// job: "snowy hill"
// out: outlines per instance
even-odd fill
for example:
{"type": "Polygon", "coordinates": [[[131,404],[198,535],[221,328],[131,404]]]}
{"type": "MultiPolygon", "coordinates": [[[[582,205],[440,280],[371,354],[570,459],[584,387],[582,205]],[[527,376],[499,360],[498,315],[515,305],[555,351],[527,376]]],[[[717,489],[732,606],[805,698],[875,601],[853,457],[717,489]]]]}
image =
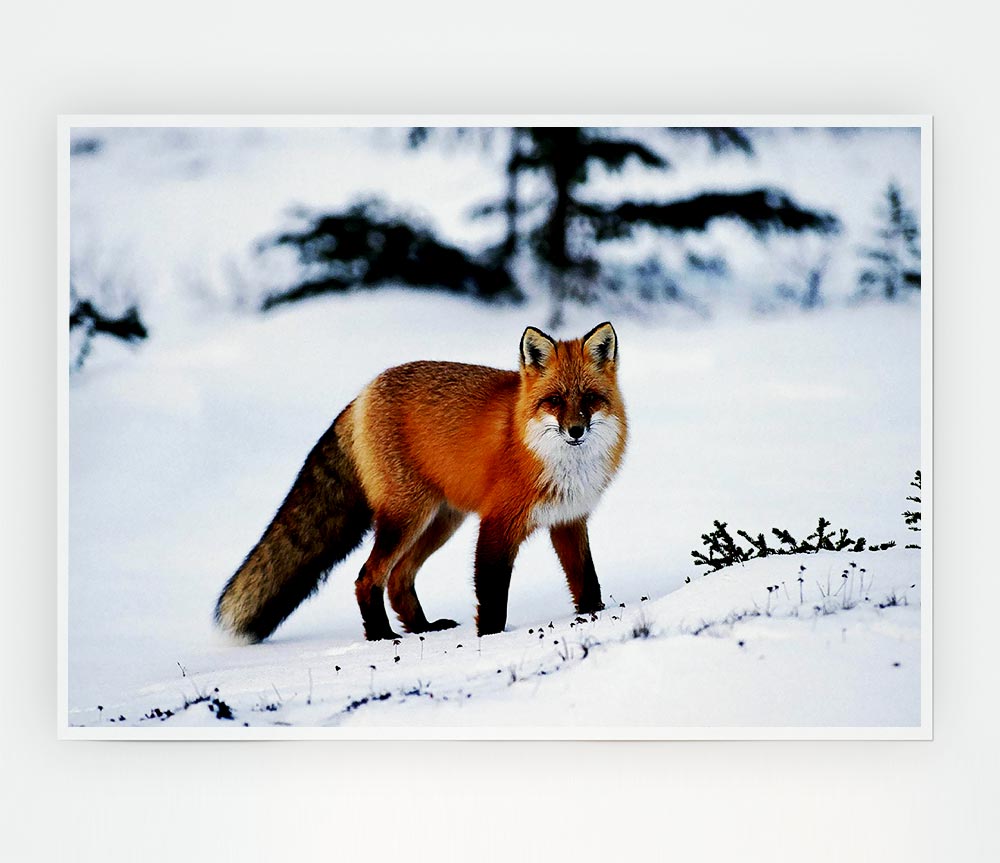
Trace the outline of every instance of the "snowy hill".
{"type": "MultiPolygon", "coordinates": [[[[479,640],[473,635],[473,518],[425,566],[416,585],[429,616],[459,619],[460,629],[388,643],[365,644],[352,584],[369,548],[362,546],[265,644],[242,648],[223,642],[210,623],[216,595],[269,521],[314,442],[367,381],[388,366],[416,359],[453,360],[513,368],[524,326],[544,326],[550,309],[537,292],[525,306],[486,307],[464,299],[392,289],[327,297],[261,315],[251,311],[259,297],[295,274],[290,258],[255,254],[254,243],[288,223],[290,207],[336,208],[373,193],[428,221],[443,239],[479,249],[499,239],[500,221],[469,219],[471,207],[504,191],[496,147],[439,146],[407,151],[401,130],[283,129],[76,129],[70,204],[74,285],[99,290],[110,305],[137,300],[152,336],[135,350],[101,338],[69,386],[69,523],[65,719],[89,732],[169,734],[192,724],[218,734],[244,727],[396,726],[397,733],[429,733],[445,727],[533,729],[690,729],[920,726],[922,632],[920,560],[900,515],[921,457],[920,312],[917,302],[848,304],[857,287],[858,247],[873,236],[876,204],[890,178],[919,201],[919,136],[911,130],[757,130],[757,155],[713,157],[702,141],[671,138],[668,149],[677,169],[655,174],[631,167],[613,177],[594,172],[592,195],[679,196],[710,188],[781,187],[805,205],[836,212],[844,230],[820,248],[807,238],[763,243],[728,223],[690,240],[703,255],[726,254],[728,275],[693,286],[715,313],[709,322],[671,305],[626,315],[619,304],[573,309],[558,337],[576,337],[610,316],[618,333],[631,439],[622,470],[590,521],[593,550],[607,608],[598,618],[576,621],[557,559],[543,536],[523,546],[513,574],[507,632],[479,640]],[[716,518],[755,535],[779,527],[805,537],[822,516],[872,543],[896,541],[892,551],[773,557],[703,576],[691,558],[716,518]],[[824,309],[760,316],[747,311],[827,254],[824,309]]],[[[633,241],[609,244],[608,259],[635,262],[654,252],[670,264],[686,245],[640,234],[633,241]]]]}
{"type": "Polygon", "coordinates": [[[797,566],[780,556],[710,576],[662,598],[610,608],[596,616],[565,617],[477,639],[472,626],[389,642],[337,641],[331,638],[285,639],[238,650],[204,652],[166,680],[155,680],[118,701],[71,711],[72,724],[135,725],[153,728],[250,726],[407,727],[413,732],[467,726],[507,730],[571,726],[568,732],[642,736],[649,727],[711,727],[917,726],[920,715],[920,614],[917,551],[891,551],[873,556],[826,552],[809,559],[809,568],[825,574],[804,589],[805,601],[798,601],[797,566]],[[833,598],[823,598],[832,571],[833,598]],[[841,567],[850,574],[841,586],[841,567]]]}
{"type": "MultiPolygon", "coordinates": [[[[427,613],[462,621],[456,630],[388,643],[364,643],[352,586],[367,545],[334,571],[326,584],[262,646],[225,645],[211,627],[211,613],[218,591],[267,523],[315,439],[365,382],[384,367],[413,358],[464,360],[513,367],[519,335],[533,309],[489,309],[460,300],[392,292],[319,300],[263,317],[218,319],[155,339],[133,355],[105,359],[74,378],[70,395],[70,519],[68,705],[71,725],[141,726],[147,734],[190,723],[219,727],[311,725],[514,726],[914,726],[920,724],[920,564],[900,515],[919,453],[919,314],[915,306],[880,306],[677,330],[620,320],[621,380],[633,432],[624,467],[591,520],[592,545],[608,609],[596,620],[575,621],[556,557],[541,536],[528,542],[515,565],[507,633],[475,638],[471,578],[474,519],[426,564],[417,583],[427,613]],[[897,541],[891,551],[774,557],[702,576],[689,555],[717,517],[756,533],[777,526],[805,536],[821,515],[872,542],[897,541]],[[210,699],[183,708],[201,696],[220,699],[234,718],[221,720],[210,699]],[[845,569],[850,583],[828,601],[820,592],[835,591],[845,569]],[[808,567],[801,600],[796,581],[801,563],[808,567]],[[631,636],[648,625],[650,638],[631,636]]],[[[570,326],[581,331],[595,323],[586,312],[570,326]]]]}

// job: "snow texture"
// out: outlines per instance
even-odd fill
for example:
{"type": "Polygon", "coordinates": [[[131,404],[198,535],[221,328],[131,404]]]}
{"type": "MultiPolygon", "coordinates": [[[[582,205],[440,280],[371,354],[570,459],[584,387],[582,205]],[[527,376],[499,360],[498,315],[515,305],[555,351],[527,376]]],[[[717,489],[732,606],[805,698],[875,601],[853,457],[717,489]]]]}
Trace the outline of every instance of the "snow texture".
{"type": "MultiPolygon", "coordinates": [[[[475,239],[464,218],[471,178],[479,178],[476,197],[489,193],[483,159],[465,152],[406,154],[386,130],[373,147],[332,147],[347,131],[174,130],[182,143],[166,147],[163,130],[108,133],[105,150],[72,162],[74,245],[126,249],[154,336],[137,350],[101,343],[70,385],[68,640],[68,723],[75,726],[166,728],[179,726],[618,727],[895,727],[920,725],[921,559],[901,518],[910,479],[920,463],[920,315],[916,303],[863,305],[759,317],[724,312],[708,323],[615,317],[630,441],[623,467],[592,515],[590,535],[607,608],[596,617],[576,617],[555,555],[541,534],[528,541],[515,564],[506,632],[477,639],[471,571],[477,521],[471,518],[425,566],[416,584],[428,616],[459,619],[459,629],[366,644],[352,588],[370,539],[264,644],[237,647],[213,630],[211,615],[218,592],[266,526],[313,443],[359,389],[385,367],[416,359],[453,360],[513,368],[524,325],[545,326],[546,303],[497,308],[397,289],[319,299],[260,316],[192,300],[188,275],[225,267],[249,239],[273,230],[292,201],[328,206],[344,203],[375,160],[384,185],[421,200],[428,175],[440,182],[428,195],[437,229],[467,242],[475,239]],[[717,518],[755,534],[777,526],[806,536],[821,515],[871,542],[897,541],[892,551],[776,556],[703,575],[689,556],[717,518]]],[[[868,215],[887,177],[874,169],[849,173],[832,201],[822,196],[803,141],[790,134],[774,142],[789,172],[777,178],[809,204],[868,215]]],[[[871,136],[832,142],[812,135],[813,158],[833,152],[858,160],[880,151],[871,136]]],[[[579,336],[606,317],[604,308],[573,308],[560,337],[579,336]]],[[[763,155],[753,171],[775,170],[763,155]]],[[[219,278],[206,291],[217,299],[219,278]]]]}

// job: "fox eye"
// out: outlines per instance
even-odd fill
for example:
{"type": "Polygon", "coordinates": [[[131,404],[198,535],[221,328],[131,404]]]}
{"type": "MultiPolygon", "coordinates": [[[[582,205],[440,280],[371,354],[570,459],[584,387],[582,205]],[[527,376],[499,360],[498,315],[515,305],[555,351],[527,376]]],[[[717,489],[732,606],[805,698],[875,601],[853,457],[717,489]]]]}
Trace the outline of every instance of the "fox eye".
{"type": "Polygon", "coordinates": [[[541,400],[541,404],[553,408],[560,408],[563,404],[563,398],[558,395],[551,395],[541,400]]]}
{"type": "Polygon", "coordinates": [[[582,397],[583,407],[588,410],[593,410],[603,402],[603,397],[597,393],[589,392],[582,397]]]}

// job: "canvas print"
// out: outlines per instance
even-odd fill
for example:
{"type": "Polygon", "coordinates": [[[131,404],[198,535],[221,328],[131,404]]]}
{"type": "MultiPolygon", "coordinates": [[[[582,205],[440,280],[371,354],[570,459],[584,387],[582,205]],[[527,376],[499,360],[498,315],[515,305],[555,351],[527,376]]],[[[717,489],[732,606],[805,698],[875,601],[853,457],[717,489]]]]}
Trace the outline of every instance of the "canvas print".
{"type": "Polygon", "coordinates": [[[512,117],[519,122],[421,124],[419,119],[290,118],[286,123],[223,118],[64,118],[60,132],[64,437],[59,722],[64,736],[707,737],[927,737],[930,732],[930,418],[929,121],[917,117],[859,121],[734,118],[730,123],[512,117]]]}

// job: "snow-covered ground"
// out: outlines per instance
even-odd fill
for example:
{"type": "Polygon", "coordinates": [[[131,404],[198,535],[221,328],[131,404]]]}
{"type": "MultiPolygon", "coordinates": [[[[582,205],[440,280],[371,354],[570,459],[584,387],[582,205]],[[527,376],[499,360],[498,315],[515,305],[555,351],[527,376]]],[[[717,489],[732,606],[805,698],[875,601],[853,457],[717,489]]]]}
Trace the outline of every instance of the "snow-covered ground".
{"type": "MultiPolygon", "coordinates": [[[[873,304],[762,318],[733,314],[693,327],[616,317],[632,440],[623,469],[592,518],[590,536],[608,610],[577,622],[555,556],[542,536],[527,542],[514,569],[507,632],[479,640],[474,633],[471,577],[474,519],[427,563],[416,584],[429,615],[457,618],[460,628],[394,643],[364,643],[352,586],[367,545],[333,571],[327,583],[263,645],[227,645],[210,624],[216,595],[266,525],[314,441],[366,381],[389,365],[413,359],[451,359],[513,368],[522,327],[545,322],[545,303],[491,309],[462,299],[394,290],[321,299],[261,315],[205,310],[184,288],[192,274],[225,267],[225,251],[274,227],[276,215],[329,157],[318,134],[265,182],[238,155],[176,168],[138,158],[138,136],[73,168],[73,228],[83,249],[129,247],[128,266],[152,280],[141,296],[151,310],[154,336],[135,351],[101,343],[70,386],[67,719],[73,726],[140,726],[151,734],[180,725],[483,727],[895,727],[921,724],[921,561],[901,516],[913,471],[920,467],[920,315],[916,303],[873,304]],[[872,542],[897,541],[892,551],[773,557],[703,576],[690,557],[716,518],[755,534],[777,526],[805,537],[821,515],[872,542]],[[233,216],[222,228],[206,216],[225,203],[233,216]]],[[[605,317],[606,309],[574,309],[563,335],[578,335],[605,317]]],[[[463,224],[444,191],[437,226],[463,224]]],[[[414,176],[401,168],[409,153],[384,168],[390,178],[414,176]]],[[[460,200],[462,170],[446,184],[460,200]]],[[[877,197],[882,176],[862,179],[877,197]]],[[[343,203],[330,191],[323,204],[343,203]]]]}
{"type": "Polygon", "coordinates": [[[178,711],[184,700],[215,688],[241,721],[249,724],[371,722],[716,725],[918,725],[919,721],[919,554],[914,551],[779,557],[703,577],[689,556],[716,517],[755,533],[778,525],[804,537],[820,515],[874,542],[910,540],[900,514],[919,455],[918,310],[881,306],[679,332],[619,321],[623,387],[633,432],[624,468],[592,519],[592,540],[609,612],[576,628],[556,558],[541,536],[528,542],[514,569],[508,634],[477,641],[472,626],[471,558],[476,528],[472,521],[426,565],[417,585],[429,614],[463,620],[463,628],[399,644],[364,644],[352,587],[365,547],[336,569],[325,586],[264,645],[237,648],[216,643],[209,620],[216,594],[267,523],[317,436],[363,384],[383,367],[411,358],[448,358],[512,366],[525,311],[483,309],[458,300],[388,292],[371,298],[328,298],[262,318],[246,318],[151,342],[133,357],[85,372],[72,386],[70,428],[69,703],[72,723],[93,723],[122,715],[133,724],[154,708],[175,711],[172,723],[212,719],[207,710],[178,711]],[[852,561],[869,571],[868,601],[831,615],[813,613],[832,572],[833,586],[852,561]],[[688,630],[752,608],[766,610],[766,585],[783,584],[791,596],[772,604],[772,616],[712,627],[697,638],[688,630]],[[374,692],[392,692],[392,699],[344,714],[345,706],[374,692]],[[557,661],[560,651],[579,657],[583,638],[602,643],[583,661],[557,661]],[[626,638],[641,613],[656,637],[636,641],[626,638]],[[801,605],[795,581],[801,560],[809,567],[801,605]],[[895,592],[909,603],[876,611],[895,592]],[[413,689],[434,693],[434,700],[399,695],[413,689]],[[611,620],[620,601],[627,605],[621,621],[611,620]]]}

